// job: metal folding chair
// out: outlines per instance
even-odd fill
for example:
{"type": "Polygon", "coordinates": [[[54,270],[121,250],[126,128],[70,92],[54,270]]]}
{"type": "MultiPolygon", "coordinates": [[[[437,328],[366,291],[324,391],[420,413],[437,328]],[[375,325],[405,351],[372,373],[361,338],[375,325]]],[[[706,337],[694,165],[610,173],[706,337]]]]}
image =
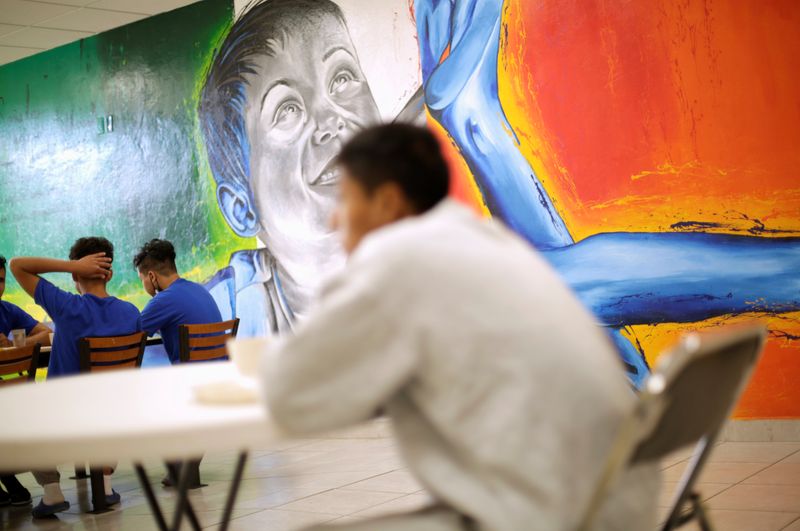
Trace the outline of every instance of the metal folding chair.
{"type": "Polygon", "coordinates": [[[656,369],[648,379],[632,412],[622,425],[579,529],[583,531],[591,530],[610,491],[622,471],[634,465],[656,461],[681,448],[694,444],[694,452],[673,496],[669,514],[661,530],[670,531],[696,518],[703,531],[712,531],[712,525],[699,497],[693,489],[717,439],[753,372],[768,332],[762,324],[726,327],[710,333],[693,333],[684,337],[674,349],[662,357],[656,369]]]}

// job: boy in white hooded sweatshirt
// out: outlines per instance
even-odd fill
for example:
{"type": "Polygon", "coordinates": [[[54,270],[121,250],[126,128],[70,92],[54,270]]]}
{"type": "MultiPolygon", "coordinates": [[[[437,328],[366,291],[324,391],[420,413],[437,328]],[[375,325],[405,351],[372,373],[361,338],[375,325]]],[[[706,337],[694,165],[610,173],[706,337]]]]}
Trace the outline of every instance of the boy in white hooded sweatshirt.
{"type": "MultiPolygon", "coordinates": [[[[395,124],[364,131],[352,139],[339,155],[340,199],[336,219],[349,259],[347,267],[324,287],[316,306],[294,332],[278,341],[264,371],[268,407],[277,423],[293,434],[306,435],[356,424],[383,412],[391,421],[398,446],[413,473],[436,502],[429,509],[332,528],[374,530],[573,530],[578,525],[622,418],[636,401],[613,347],[587,311],[537,252],[498,222],[481,218],[448,198],[449,174],[435,137],[426,129],[395,124]]],[[[647,466],[625,472],[603,508],[597,530],[644,530],[654,528],[658,479],[657,466],[647,466]]]]}

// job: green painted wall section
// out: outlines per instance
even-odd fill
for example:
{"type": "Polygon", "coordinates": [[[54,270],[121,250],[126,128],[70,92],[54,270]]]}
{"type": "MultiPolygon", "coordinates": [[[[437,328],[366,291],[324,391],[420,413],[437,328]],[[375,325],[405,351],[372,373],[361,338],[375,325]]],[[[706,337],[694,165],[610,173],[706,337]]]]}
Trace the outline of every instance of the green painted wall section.
{"type": "MultiPolygon", "coordinates": [[[[10,258],[16,255],[40,255],[66,258],[71,242],[84,235],[103,235],[116,244],[115,273],[109,291],[142,306],[147,301],[130,260],[141,243],[155,237],[171,239],[176,245],[179,269],[190,279],[202,281],[227,264],[231,251],[255,246],[255,241],[238,238],[228,228],[216,207],[215,190],[197,122],[197,97],[215,46],[231,26],[233,11],[232,0],[206,0],[0,67],[0,253],[10,258]],[[99,117],[113,116],[113,132],[101,133],[99,117]]],[[[14,302],[41,318],[44,314],[10,278],[4,299],[14,302]]],[[[55,273],[49,277],[64,288],[71,288],[69,276],[55,273]]]]}

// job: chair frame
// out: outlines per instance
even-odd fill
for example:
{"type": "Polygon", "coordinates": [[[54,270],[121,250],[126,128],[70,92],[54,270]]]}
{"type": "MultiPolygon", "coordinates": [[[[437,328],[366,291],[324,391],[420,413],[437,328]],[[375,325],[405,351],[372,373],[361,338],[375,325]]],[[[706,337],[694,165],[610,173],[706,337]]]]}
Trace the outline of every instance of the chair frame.
{"type": "Polygon", "coordinates": [[[218,359],[228,355],[225,345],[226,341],[236,337],[240,320],[236,318],[231,320],[205,324],[185,324],[179,326],[179,346],[181,363],[200,361],[209,361],[218,359]],[[218,355],[210,358],[192,359],[192,352],[198,352],[194,349],[208,347],[208,352],[214,352],[223,351],[218,355]],[[218,334],[207,336],[193,337],[201,334],[218,334]]]}
{"type": "Polygon", "coordinates": [[[662,531],[671,531],[696,518],[703,531],[712,531],[713,528],[699,495],[692,490],[721,432],[749,381],[761,355],[767,335],[767,329],[759,322],[744,325],[725,327],[715,333],[703,334],[691,333],[683,337],[676,347],[662,357],[657,368],[647,379],[637,402],[628,416],[623,422],[612,447],[600,479],[579,527],[579,531],[590,531],[611,487],[625,467],[633,461],[640,444],[656,429],[661,418],[668,405],[668,396],[664,393],[682,373],[687,366],[706,356],[715,355],[721,350],[741,342],[756,341],[756,351],[753,361],[743,373],[722,422],[715,426],[710,426],[705,434],[696,440],[692,456],[673,494],[670,512],[662,527],[662,531]],[[688,512],[683,509],[688,501],[690,505],[688,512]]]}
{"type": "MultiPolygon", "coordinates": [[[[94,373],[107,371],[128,369],[130,362],[134,360],[134,367],[138,369],[141,365],[146,344],[147,334],[143,332],[121,336],[85,337],[78,339],[79,367],[81,373],[94,373]],[[123,353],[130,353],[135,350],[135,356],[127,358],[121,361],[102,358],[113,358],[123,353]],[[96,364],[93,354],[99,354],[100,361],[107,364],[101,365],[96,364]]],[[[110,510],[105,500],[105,493],[103,479],[103,467],[90,466],[89,479],[90,479],[93,514],[99,514],[110,510]]],[[[75,463],[75,479],[85,479],[87,475],[85,471],[85,464],[75,463]]]]}
{"type": "Polygon", "coordinates": [[[0,387],[27,382],[31,382],[35,380],[36,373],[38,366],[41,346],[38,342],[34,344],[16,347],[6,350],[0,351],[0,375],[4,376],[19,373],[19,377],[6,380],[0,380],[0,387]],[[5,369],[5,365],[11,365],[17,368],[5,369]],[[28,357],[30,360],[26,367],[24,363],[28,357]],[[27,370],[27,375],[23,377],[21,373],[27,370]],[[17,357],[12,359],[12,355],[17,357]]]}
{"type": "MultiPolygon", "coordinates": [[[[235,318],[231,320],[205,324],[187,324],[179,325],[179,357],[181,363],[190,363],[202,361],[212,361],[220,359],[228,355],[226,346],[226,342],[230,339],[235,338],[238,331],[239,319],[235,318]],[[201,359],[192,359],[192,354],[196,348],[206,348],[205,352],[201,350],[198,352],[217,353],[212,357],[205,357],[201,359]]],[[[177,479],[181,474],[182,469],[187,476],[187,482],[189,490],[207,486],[201,481],[199,466],[202,459],[197,459],[184,462],[171,462],[166,464],[174,484],[177,484],[177,479]]]]}
{"type": "Polygon", "coordinates": [[[123,336],[89,337],[83,337],[78,340],[79,362],[80,372],[95,372],[105,370],[116,370],[127,367],[118,367],[124,363],[135,362],[135,368],[139,368],[142,362],[147,336],[145,332],[136,332],[136,333],[123,336]],[[121,362],[114,360],[101,359],[105,357],[110,358],[122,352],[127,352],[137,349],[136,356],[128,358],[121,362]],[[100,354],[100,362],[106,362],[106,365],[97,365],[94,354],[100,354]]]}

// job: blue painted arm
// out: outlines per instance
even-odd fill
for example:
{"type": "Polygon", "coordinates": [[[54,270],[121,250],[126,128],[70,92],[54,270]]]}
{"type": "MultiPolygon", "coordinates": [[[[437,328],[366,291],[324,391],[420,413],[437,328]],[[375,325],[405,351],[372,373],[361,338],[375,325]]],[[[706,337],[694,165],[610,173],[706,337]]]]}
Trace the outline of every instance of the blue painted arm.
{"type": "Polygon", "coordinates": [[[583,302],[608,326],[666,322],[693,322],[720,315],[748,312],[783,312],[800,310],[800,238],[765,238],[699,233],[609,233],[597,235],[565,248],[544,252],[546,257],[578,293],[583,302]]]}
{"type": "MultiPolygon", "coordinates": [[[[503,0],[415,0],[415,8],[426,105],[434,118],[446,129],[458,146],[475,178],[490,211],[539,249],[552,249],[571,244],[573,240],[538,178],[519,150],[519,144],[500,104],[497,86],[497,61],[503,0]],[[440,62],[449,45],[449,56],[440,62]]],[[[608,331],[619,351],[632,383],[640,386],[649,371],[643,356],[617,329],[608,331]]]]}
{"type": "Polygon", "coordinates": [[[610,332],[635,384],[640,385],[648,370],[641,353],[616,330],[626,325],[665,322],[690,322],[720,315],[752,311],[783,312],[800,309],[800,239],[771,239],[696,233],[600,234],[575,245],[545,189],[519,150],[519,143],[503,111],[496,86],[503,0],[415,0],[415,4],[426,105],[434,118],[447,130],[463,154],[491,212],[543,252],[600,320],[611,328],[610,332]],[[449,47],[447,59],[440,60],[449,47]]]}
{"type": "Polygon", "coordinates": [[[506,118],[499,100],[497,85],[497,61],[503,1],[499,0],[417,0],[415,4],[426,105],[434,118],[442,124],[462,151],[491,212],[540,249],[559,247],[572,243],[571,237],[541,183],[519,149],[519,142],[506,118]],[[450,49],[447,59],[439,62],[448,45],[450,49]]]}

